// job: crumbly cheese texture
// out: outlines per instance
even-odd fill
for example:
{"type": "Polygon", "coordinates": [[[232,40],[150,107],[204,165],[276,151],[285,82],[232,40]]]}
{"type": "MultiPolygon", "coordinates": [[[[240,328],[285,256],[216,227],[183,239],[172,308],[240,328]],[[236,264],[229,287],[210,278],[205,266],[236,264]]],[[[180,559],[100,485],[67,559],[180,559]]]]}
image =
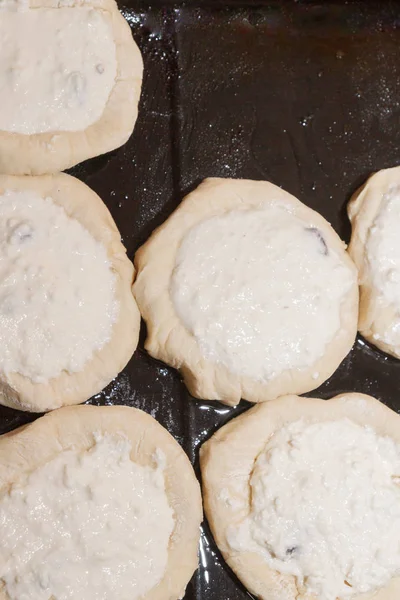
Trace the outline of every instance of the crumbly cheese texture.
{"type": "Polygon", "coordinates": [[[86,452],[65,451],[0,494],[0,575],[10,600],[75,600],[79,598],[87,600],[134,600],[143,596],[162,579],[167,564],[169,539],[174,526],[174,517],[166,496],[162,461],[154,468],[141,466],[130,460],[131,444],[125,438],[114,436],[97,437],[94,446],[86,452]]]}
{"type": "Polygon", "coordinates": [[[389,190],[384,197],[379,211],[369,231],[366,246],[366,257],[374,285],[379,295],[378,300],[382,308],[393,306],[397,309],[394,316],[387,325],[387,329],[379,335],[375,334],[377,338],[381,337],[384,342],[396,348],[396,352],[400,354],[400,239],[399,235],[400,219],[400,187],[396,186],[389,190]]]}
{"type": "Polygon", "coordinates": [[[372,429],[360,426],[348,420],[311,424],[299,421],[286,426],[273,435],[265,449],[257,458],[249,483],[251,487],[251,503],[250,514],[240,525],[230,527],[228,540],[233,549],[260,553],[268,566],[282,573],[294,575],[300,588],[312,594],[320,600],[334,600],[374,591],[386,585],[392,577],[400,575],[400,446],[391,439],[377,435],[372,429]]]}
{"type": "Polygon", "coordinates": [[[232,372],[262,381],[268,381],[288,369],[307,369],[323,356],[326,347],[339,330],[341,305],[349,289],[354,283],[354,274],[338,254],[328,247],[321,231],[298,218],[286,206],[277,204],[266,207],[237,210],[205,220],[190,230],[184,238],[178,252],[171,285],[171,294],[177,314],[196,339],[205,358],[224,365],[232,372]]]}
{"type": "Polygon", "coordinates": [[[110,340],[114,323],[118,317],[119,305],[115,296],[115,277],[105,247],[93,237],[77,220],[70,218],[62,207],[58,205],[50,198],[42,198],[37,193],[6,191],[0,197],[0,324],[1,336],[0,369],[6,376],[11,373],[18,373],[36,382],[43,382],[59,375],[62,371],[81,372],[88,360],[110,340]]]}
{"type": "Polygon", "coordinates": [[[48,132],[84,130],[101,117],[114,84],[117,73],[116,50],[110,18],[105,12],[88,7],[63,7],[59,8],[40,8],[16,10],[4,9],[0,11],[0,38],[1,42],[0,63],[0,130],[28,135],[48,132]]]}

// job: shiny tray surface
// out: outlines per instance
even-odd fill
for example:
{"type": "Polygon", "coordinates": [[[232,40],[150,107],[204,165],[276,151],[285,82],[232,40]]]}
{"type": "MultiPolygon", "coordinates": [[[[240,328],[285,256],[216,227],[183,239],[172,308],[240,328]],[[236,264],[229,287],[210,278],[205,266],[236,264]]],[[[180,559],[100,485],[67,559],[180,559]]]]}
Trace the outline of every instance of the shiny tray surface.
{"type": "MultiPolygon", "coordinates": [[[[123,148],[74,168],[71,173],[92,187],[107,204],[119,228],[130,257],[156,226],[162,223],[185,195],[207,176],[267,179],[282,187],[325,216],[345,241],[349,241],[350,229],[345,210],[346,201],[371,172],[400,163],[400,3],[387,1],[360,2],[233,1],[229,3],[192,1],[184,3],[130,1],[119,5],[144,56],[145,74],[138,122],[133,136],[123,148]]],[[[235,408],[191,399],[176,371],[148,357],[143,349],[144,327],[139,348],[125,370],[104,391],[89,402],[96,404],[126,404],[146,410],[171,432],[188,453],[198,473],[198,448],[224,422],[250,407],[245,401],[235,408]]],[[[400,410],[400,362],[377,351],[359,337],[351,353],[330,380],[310,395],[326,398],[345,391],[370,393],[395,410],[400,410]]],[[[188,587],[184,600],[243,600],[249,596],[224,563],[205,524],[202,534],[199,568],[188,587]]],[[[0,435],[34,419],[36,416],[0,407],[0,435]]]]}

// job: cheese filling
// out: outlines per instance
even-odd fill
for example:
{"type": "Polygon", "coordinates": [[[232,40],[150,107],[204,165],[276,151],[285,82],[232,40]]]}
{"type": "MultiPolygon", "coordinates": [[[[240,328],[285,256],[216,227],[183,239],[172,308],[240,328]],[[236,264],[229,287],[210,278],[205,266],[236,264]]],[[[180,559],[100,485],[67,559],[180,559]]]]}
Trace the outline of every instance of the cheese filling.
{"type": "Polygon", "coordinates": [[[400,575],[400,445],[389,438],[377,435],[372,429],[360,426],[347,420],[310,424],[299,421],[286,426],[273,435],[265,449],[258,457],[249,481],[251,489],[251,504],[249,516],[239,526],[232,526],[228,532],[228,541],[235,550],[255,552],[261,555],[269,567],[282,573],[294,575],[301,590],[314,595],[320,600],[335,600],[374,591],[386,585],[392,577],[400,575]]]}
{"type": "Polygon", "coordinates": [[[76,220],[69,217],[61,206],[55,204],[51,198],[44,199],[35,193],[7,191],[0,196],[0,325],[1,337],[0,370],[6,375],[16,372],[36,382],[42,382],[59,375],[62,371],[73,372],[82,371],[87,361],[110,340],[114,323],[118,317],[119,307],[115,295],[116,280],[105,247],[99,242],[76,220]]]}
{"type": "Polygon", "coordinates": [[[10,600],[77,600],[134,600],[141,597],[161,581],[167,565],[169,539],[174,527],[173,513],[166,496],[161,452],[155,468],[145,467],[130,461],[131,444],[123,437],[97,436],[92,448],[84,452],[72,450],[65,451],[0,494],[0,577],[10,600]]]}
{"type": "Polygon", "coordinates": [[[0,130],[24,134],[36,134],[46,132],[84,130],[101,117],[114,84],[117,73],[116,50],[110,18],[107,13],[87,7],[65,7],[61,8],[38,8],[22,10],[0,10],[0,38],[1,42],[0,63],[0,130]]]}
{"type": "Polygon", "coordinates": [[[191,229],[184,238],[178,251],[171,286],[171,294],[176,311],[186,327],[195,337],[205,358],[224,365],[232,372],[265,382],[288,369],[304,369],[311,366],[323,356],[326,347],[340,328],[342,303],[349,289],[354,283],[354,274],[338,255],[328,247],[322,233],[314,227],[296,217],[282,204],[273,206],[234,211],[205,220],[191,229]]]}
{"type": "MultiPolygon", "coordinates": [[[[400,239],[399,235],[400,219],[400,187],[394,187],[385,194],[380,210],[369,231],[366,245],[367,259],[374,284],[379,293],[379,301],[382,307],[394,307],[395,313],[387,324],[387,328],[381,335],[383,341],[395,347],[400,354],[400,239]]],[[[375,336],[378,340],[380,337],[377,333],[375,336]]]]}

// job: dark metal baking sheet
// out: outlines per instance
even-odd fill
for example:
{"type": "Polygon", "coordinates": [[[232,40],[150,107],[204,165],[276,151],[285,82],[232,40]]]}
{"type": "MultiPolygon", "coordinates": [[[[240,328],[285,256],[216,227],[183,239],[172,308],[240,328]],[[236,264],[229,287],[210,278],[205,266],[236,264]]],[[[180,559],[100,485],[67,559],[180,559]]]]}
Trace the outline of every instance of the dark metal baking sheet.
{"type": "MultiPolygon", "coordinates": [[[[370,172],[400,163],[400,3],[381,0],[359,2],[233,1],[229,3],[192,1],[182,4],[128,0],[121,8],[142,51],[145,64],[145,75],[138,123],[130,142],[117,151],[90,161],[70,171],[98,192],[114,215],[131,259],[136,249],[172,211],[183,197],[206,176],[239,177],[269,180],[281,186],[324,215],[347,242],[350,231],[345,212],[345,201],[370,172]]],[[[198,446],[220,425],[249,406],[244,402],[234,410],[223,405],[192,400],[175,371],[149,358],[143,350],[144,330],[140,347],[122,374],[103,392],[91,400],[97,404],[129,404],[149,412],[172,433],[183,446],[197,468],[198,446]]],[[[331,379],[312,395],[325,398],[344,391],[360,391],[374,395],[396,410],[400,410],[400,361],[387,357],[358,339],[351,353],[331,379]]],[[[186,600],[243,600],[248,595],[223,562],[205,526],[202,538],[199,568],[187,590],[186,600]]],[[[0,408],[0,434],[32,420],[35,416],[0,408]]]]}

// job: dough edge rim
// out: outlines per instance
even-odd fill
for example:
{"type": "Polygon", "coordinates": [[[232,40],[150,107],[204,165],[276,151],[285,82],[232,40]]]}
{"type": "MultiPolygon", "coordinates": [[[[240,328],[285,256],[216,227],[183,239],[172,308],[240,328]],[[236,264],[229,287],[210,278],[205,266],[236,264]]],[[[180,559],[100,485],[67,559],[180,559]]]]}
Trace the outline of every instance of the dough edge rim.
{"type": "Polygon", "coordinates": [[[179,370],[191,395],[199,399],[218,400],[227,405],[236,406],[242,398],[254,403],[267,401],[287,393],[306,393],[318,387],[331,376],[350,350],[355,340],[357,331],[358,295],[356,268],[346,251],[344,244],[334,230],[321,215],[302,203],[296,198],[270,182],[239,179],[207,178],[193,191],[186,196],[175,210],[137,251],[134,260],[137,276],[133,289],[141,314],[147,325],[147,336],[145,347],[151,356],[179,370]],[[313,365],[301,371],[294,369],[285,371],[271,381],[264,383],[229,372],[227,368],[205,359],[202,355],[193,337],[185,328],[175,311],[169,292],[169,284],[175,261],[176,252],[180,242],[189,229],[203,219],[243,206],[259,205],[261,201],[242,200],[241,192],[245,195],[273,196],[289,204],[296,214],[304,215],[323,232],[329,244],[342,256],[344,264],[348,265],[355,275],[354,284],[342,303],[340,314],[341,326],[334,338],[328,343],[324,355],[313,365]],[[225,192],[228,197],[222,204],[219,195],[225,192]],[[317,372],[319,377],[312,377],[317,372]]]}
{"type": "MultiPolygon", "coordinates": [[[[291,395],[283,396],[268,403],[254,406],[244,413],[234,418],[222,427],[203,444],[200,450],[200,463],[202,482],[204,513],[216,544],[226,562],[246,588],[261,600],[319,600],[313,595],[301,593],[298,589],[293,576],[282,574],[268,567],[264,561],[258,554],[249,552],[238,552],[231,549],[226,541],[225,532],[234,519],[241,520],[249,509],[249,501],[244,510],[239,511],[229,508],[220,496],[223,484],[231,475],[248,479],[255,460],[273,434],[282,426],[299,419],[308,417],[315,422],[347,418],[356,423],[371,426],[379,435],[388,435],[400,443],[400,416],[377,399],[361,393],[350,392],[340,394],[327,400],[291,395]],[[246,459],[235,466],[233,462],[238,461],[239,450],[246,453],[246,459]],[[246,469],[251,462],[250,471],[246,469]]],[[[375,592],[352,596],[352,600],[397,600],[400,594],[400,576],[392,579],[388,585],[375,592]]]]}
{"type": "MultiPolygon", "coordinates": [[[[180,598],[198,565],[198,547],[202,517],[202,505],[200,487],[191,464],[185,452],[169,432],[150,415],[139,409],[126,406],[86,406],[65,407],[49,413],[33,422],[0,437],[0,490],[12,481],[12,476],[21,472],[23,465],[26,471],[32,470],[55,456],[61,451],[73,446],[81,449],[88,448],[93,444],[93,432],[126,434],[132,443],[131,459],[145,466],[155,466],[151,456],[158,447],[164,452],[167,462],[164,473],[168,500],[175,513],[175,527],[170,539],[168,560],[163,579],[143,597],[143,600],[160,600],[180,598]],[[43,454],[39,464],[35,464],[35,451],[43,454]],[[11,468],[10,453],[15,463],[15,469],[11,468]]],[[[2,588],[0,579],[0,600],[9,599],[2,588]]]]}
{"type": "Polygon", "coordinates": [[[56,173],[76,165],[84,161],[117,149],[125,143],[132,133],[137,119],[143,74],[143,60],[139,49],[132,36],[130,26],[120,13],[115,0],[74,0],[70,3],[63,4],[62,0],[29,0],[29,8],[37,8],[90,7],[107,12],[110,16],[114,40],[116,47],[117,75],[114,84],[100,118],[82,131],[55,131],[29,135],[0,131],[0,173],[12,175],[38,175],[56,173]]]}
{"type": "Polygon", "coordinates": [[[94,191],[81,181],[67,174],[61,173],[54,175],[30,176],[14,176],[0,175],[0,190],[35,191],[43,197],[50,196],[55,203],[63,207],[69,217],[78,220],[89,233],[104,246],[116,277],[116,299],[119,303],[119,315],[113,326],[110,340],[87,361],[82,371],[75,373],[68,373],[64,371],[58,376],[43,383],[34,383],[28,378],[17,373],[0,374],[0,404],[19,410],[31,412],[42,412],[68,405],[81,403],[102,390],[127,364],[137,347],[140,327],[140,314],[131,288],[135,273],[133,265],[127,256],[125,248],[122,244],[119,231],[106,205],[94,191]]]}
{"type": "Polygon", "coordinates": [[[367,240],[370,229],[379,213],[383,200],[383,196],[387,187],[391,182],[400,184],[400,165],[372,173],[360,187],[352,195],[347,206],[347,210],[352,229],[351,238],[348,251],[359,271],[360,305],[358,327],[359,332],[370,344],[389,355],[400,359],[400,353],[396,353],[395,347],[391,344],[385,342],[381,339],[375,339],[374,335],[382,336],[384,321],[390,318],[395,309],[394,305],[388,305],[384,307],[379,307],[378,302],[379,293],[373,282],[373,276],[365,261],[367,240]]]}

